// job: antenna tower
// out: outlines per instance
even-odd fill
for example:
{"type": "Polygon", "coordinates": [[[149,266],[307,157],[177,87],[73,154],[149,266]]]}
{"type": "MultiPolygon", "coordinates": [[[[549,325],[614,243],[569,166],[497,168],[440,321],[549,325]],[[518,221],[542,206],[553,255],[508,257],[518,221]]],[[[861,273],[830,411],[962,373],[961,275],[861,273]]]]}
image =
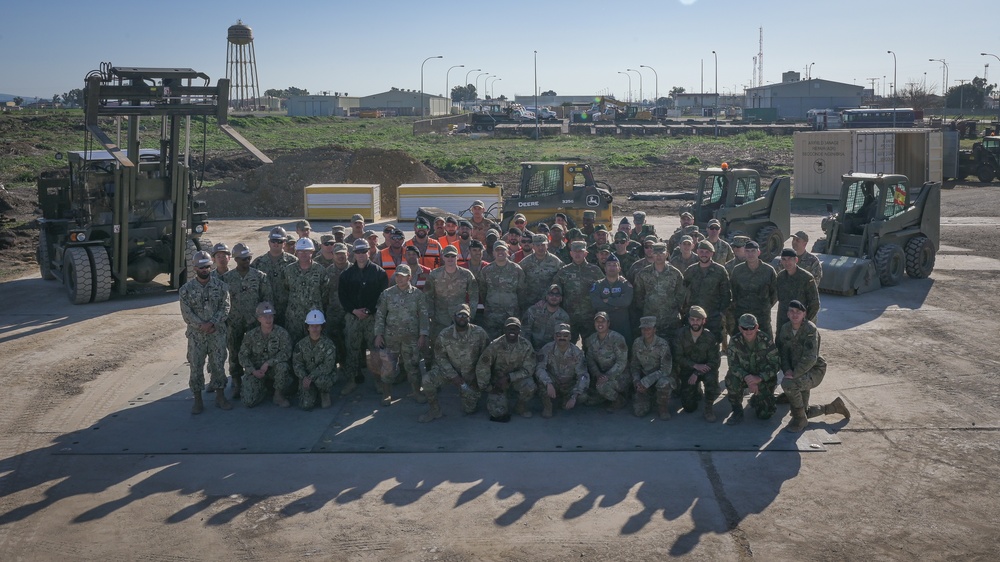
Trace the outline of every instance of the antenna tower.
{"type": "Polygon", "coordinates": [[[757,56],[757,63],[758,65],[757,72],[759,83],[759,85],[763,85],[764,80],[763,69],[763,27],[759,27],[759,52],[757,56]]]}

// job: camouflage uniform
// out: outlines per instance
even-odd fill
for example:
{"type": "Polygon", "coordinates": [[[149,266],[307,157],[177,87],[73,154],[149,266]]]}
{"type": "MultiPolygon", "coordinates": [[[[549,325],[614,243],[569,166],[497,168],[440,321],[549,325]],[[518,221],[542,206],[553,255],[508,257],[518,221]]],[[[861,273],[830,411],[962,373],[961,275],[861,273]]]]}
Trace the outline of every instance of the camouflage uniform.
{"type": "Polygon", "coordinates": [[[703,329],[698,339],[694,340],[693,333],[689,327],[682,327],[677,332],[675,343],[674,365],[679,385],[679,391],[683,409],[687,412],[692,412],[696,410],[702,394],[698,382],[692,385],[688,383],[690,376],[695,373],[704,387],[704,396],[706,404],[712,404],[720,394],[719,378],[720,358],[718,341],[712,333],[703,329]],[[709,373],[702,373],[694,369],[695,364],[704,364],[710,367],[709,373]]]}
{"type": "Polygon", "coordinates": [[[596,399],[604,398],[611,401],[625,400],[630,387],[630,382],[628,370],[628,347],[625,339],[619,334],[610,330],[602,340],[596,332],[588,337],[584,343],[588,369],[590,376],[592,396],[596,399]],[[603,375],[607,377],[607,381],[603,383],[598,383],[598,378],[603,375]]]}
{"type": "Polygon", "coordinates": [[[810,391],[821,383],[825,375],[827,365],[824,359],[819,355],[821,338],[815,324],[805,320],[798,331],[793,331],[791,321],[780,328],[777,344],[782,371],[793,371],[793,378],[784,377],[781,384],[792,408],[808,408],[807,417],[814,417],[823,414],[823,406],[809,406],[810,391]]]}
{"type": "Polygon", "coordinates": [[[595,284],[605,277],[602,271],[595,265],[586,262],[580,265],[573,263],[567,264],[561,268],[553,279],[553,283],[558,284],[562,290],[563,298],[563,305],[570,317],[571,335],[571,341],[575,342],[578,336],[585,339],[594,332],[594,316],[595,312],[590,297],[590,292],[595,284]]]}
{"type": "Polygon", "coordinates": [[[570,318],[568,314],[562,307],[558,307],[555,312],[548,312],[547,303],[536,303],[528,308],[523,319],[521,332],[537,352],[546,344],[554,341],[555,331],[556,326],[561,323],[570,324],[570,318]]]}
{"type": "Polygon", "coordinates": [[[481,276],[485,292],[485,323],[484,327],[491,337],[496,337],[503,332],[504,323],[507,317],[520,317],[520,304],[519,297],[522,293],[525,278],[524,273],[520,266],[511,260],[504,266],[500,266],[495,262],[483,268],[481,276]]]}
{"type": "Polygon", "coordinates": [[[544,258],[538,259],[534,254],[527,256],[518,264],[524,272],[524,282],[522,286],[522,294],[521,301],[524,305],[525,310],[544,299],[555,275],[563,266],[562,260],[548,252],[544,258]]]}
{"type": "Polygon", "coordinates": [[[251,267],[245,276],[234,269],[223,275],[222,280],[227,284],[231,303],[231,310],[226,322],[227,326],[227,344],[229,356],[229,372],[234,382],[234,386],[238,385],[242,375],[242,369],[239,363],[238,357],[244,336],[248,331],[257,325],[255,311],[258,304],[265,301],[272,302],[271,285],[267,275],[251,267]]]}
{"type": "Polygon", "coordinates": [[[777,373],[781,366],[778,352],[772,341],[765,333],[759,331],[753,343],[747,343],[742,332],[731,338],[727,352],[729,371],[725,377],[728,399],[734,410],[742,408],[742,397],[748,386],[743,377],[749,375],[755,375],[763,379],[758,385],[758,392],[751,396],[749,403],[754,409],[758,419],[766,420],[772,416],[777,408],[774,393],[777,382],[777,373]]]}
{"type": "Polygon", "coordinates": [[[287,396],[294,387],[294,382],[289,363],[292,353],[292,345],[288,332],[280,326],[275,325],[269,335],[265,336],[259,326],[247,332],[240,350],[239,359],[244,371],[242,382],[241,401],[248,408],[260,404],[266,397],[269,386],[287,396]],[[259,379],[253,375],[253,371],[263,365],[266,361],[270,364],[263,378],[259,379]]]}
{"type": "Polygon", "coordinates": [[[384,349],[389,359],[382,361],[381,381],[386,384],[393,384],[395,380],[397,362],[416,392],[419,388],[421,376],[418,367],[420,352],[417,346],[419,336],[427,336],[429,331],[429,316],[424,293],[411,285],[405,291],[395,285],[385,290],[379,298],[376,310],[374,325],[374,337],[382,336],[384,340],[384,349]]]}
{"type": "Polygon", "coordinates": [[[344,364],[346,356],[345,331],[345,312],[339,297],[339,288],[340,276],[350,266],[349,262],[344,269],[339,269],[335,264],[327,267],[327,303],[323,310],[326,321],[324,328],[324,334],[336,345],[337,355],[337,361],[340,365],[344,364]]]}
{"type": "Polygon", "coordinates": [[[711,262],[707,268],[702,268],[700,263],[690,266],[684,273],[688,309],[692,305],[699,305],[706,311],[707,317],[705,329],[712,331],[718,341],[722,341],[722,313],[730,306],[732,297],[730,282],[724,266],[711,262]]]}
{"type": "Polygon", "coordinates": [[[477,362],[482,353],[490,343],[490,339],[483,328],[470,323],[466,332],[460,332],[453,324],[440,332],[434,341],[434,366],[422,379],[422,390],[430,403],[436,403],[439,389],[445,384],[461,378],[465,386],[459,390],[464,414],[473,414],[477,409],[481,393],[476,377],[477,362]]]}
{"type": "Polygon", "coordinates": [[[822,275],[822,264],[816,256],[808,251],[804,251],[801,255],[798,256],[798,267],[802,268],[810,272],[815,279],[817,287],[819,286],[822,275]]]}
{"type": "Polygon", "coordinates": [[[556,391],[556,399],[563,403],[574,396],[579,400],[586,395],[590,382],[589,375],[585,363],[585,356],[582,350],[577,346],[570,344],[565,351],[560,350],[557,342],[553,341],[544,345],[541,349],[535,371],[535,376],[539,386],[539,392],[544,403],[552,404],[547,394],[547,385],[552,384],[556,391]]]}
{"type": "Polygon", "coordinates": [[[677,388],[677,382],[672,373],[672,357],[670,345],[666,340],[654,335],[652,342],[647,344],[643,337],[636,338],[633,343],[629,363],[629,369],[633,386],[640,382],[647,392],[635,392],[633,406],[633,413],[639,417],[644,417],[650,412],[652,395],[655,391],[657,406],[665,410],[672,390],[677,388]]]}
{"type": "Polygon", "coordinates": [[[625,276],[634,284],[636,281],[640,272],[653,264],[652,260],[643,257],[631,264],[625,276]]]}
{"type": "Polygon", "coordinates": [[[271,256],[268,252],[253,260],[251,266],[265,274],[271,286],[271,292],[275,309],[275,323],[279,325],[285,325],[285,313],[288,301],[288,297],[282,274],[285,267],[298,261],[294,255],[285,253],[278,257],[271,256]]]}
{"type": "Polygon", "coordinates": [[[285,327],[293,341],[298,341],[306,335],[305,318],[309,311],[314,309],[322,310],[324,302],[329,298],[328,289],[328,278],[326,269],[321,265],[315,262],[310,265],[309,269],[303,271],[297,262],[284,267],[283,278],[288,297],[288,303],[285,315],[286,320],[285,327]]]}
{"type": "Polygon", "coordinates": [[[774,304],[778,301],[776,283],[777,275],[772,266],[759,260],[757,268],[752,270],[746,262],[735,267],[730,280],[732,289],[732,317],[737,319],[746,313],[753,314],[757,319],[761,331],[767,333],[769,337],[773,337],[771,325],[771,314],[774,304]]]}
{"type": "Polygon", "coordinates": [[[713,256],[713,261],[722,265],[724,265],[735,258],[735,254],[730,244],[720,237],[718,240],[713,242],[709,240],[715,249],[713,256]]]}
{"type": "Polygon", "coordinates": [[[226,284],[212,276],[203,286],[197,278],[189,280],[179,291],[179,300],[182,318],[187,325],[186,331],[187,343],[187,359],[190,366],[189,387],[195,394],[205,390],[204,372],[206,357],[208,358],[208,370],[210,375],[209,390],[223,390],[227,382],[225,371],[227,335],[226,322],[231,306],[230,299],[226,284]],[[198,329],[201,324],[210,321],[215,327],[215,332],[210,334],[203,333],[198,329]]]}
{"type": "Polygon", "coordinates": [[[293,371],[299,382],[299,405],[304,410],[310,410],[315,407],[320,392],[329,393],[337,380],[336,358],[337,354],[336,344],[324,336],[320,336],[318,341],[314,342],[307,336],[296,344],[292,357],[293,371]],[[302,384],[304,377],[308,377],[312,380],[310,386],[307,390],[302,384]]]}
{"type": "Polygon", "coordinates": [[[669,342],[673,341],[678,329],[682,322],[681,313],[685,299],[685,289],[681,272],[666,263],[663,272],[656,271],[655,266],[646,268],[639,272],[636,278],[633,302],[638,317],[647,316],[656,316],[656,334],[669,342]]]}
{"type": "Polygon", "coordinates": [[[812,274],[800,267],[794,275],[790,275],[783,269],[777,275],[776,283],[778,303],[777,322],[777,332],[788,320],[787,314],[788,308],[788,303],[793,300],[798,300],[806,306],[806,320],[816,322],[818,312],[820,308],[820,302],[818,292],[818,286],[812,274]]]}
{"type": "Polygon", "coordinates": [[[424,291],[431,321],[430,337],[435,338],[439,332],[452,323],[454,309],[461,304],[468,304],[474,315],[480,300],[480,284],[475,275],[467,269],[458,267],[455,273],[448,273],[444,267],[439,267],[431,272],[428,276],[424,291]]]}
{"type": "Polygon", "coordinates": [[[537,389],[533,377],[536,366],[536,355],[530,343],[520,336],[514,344],[507,343],[505,336],[500,336],[492,341],[484,350],[477,364],[476,377],[480,389],[489,390],[487,401],[487,408],[491,418],[502,419],[509,415],[508,386],[517,393],[519,410],[525,408],[537,389]]]}
{"type": "Polygon", "coordinates": [[[627,252],[624,254],[615,253],[614,255],[618,258],[620,265],[620,271],[622,276],[626,276],[626,274],[639,259],[632,252],[627,252]]]}
{"type": "Polygon", "coordinates": [[[669,258],[668,263],[680,271],[684,272],[692,265],[699,263],[698,255],[693,250],[688,258],[683,258],[682,254],[678,249],[671,254],[669,258]]]}
{"type": "Polygon", "coordinates": [[[652,224],[644,223],[641,228],[637,229],[633,229],[632,233],[630,234],[630,238],[635,241],[641,244],[645,241],[646,236],[656,236],[655,228],[652,224]]]}

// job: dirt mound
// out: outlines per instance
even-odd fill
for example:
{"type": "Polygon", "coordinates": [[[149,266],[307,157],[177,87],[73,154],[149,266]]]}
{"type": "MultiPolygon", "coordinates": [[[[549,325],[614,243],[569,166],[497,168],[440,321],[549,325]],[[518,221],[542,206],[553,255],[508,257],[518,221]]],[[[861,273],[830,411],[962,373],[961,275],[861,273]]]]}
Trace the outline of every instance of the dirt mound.
{"type": "Polygon", "coordinates": [[[37,224],[34,219],[36,209],[35,192],[28,190],[7,190],[0,185],[0,279],[15,278],[28,272],[36,266],[35,249],[37,245],[37,224]]]}
{"type": "Polygon", "coordinates": [[[281,154],[272,154],[273,165],[257,165],[243,157],[224,158],[212,164],[214,174],[228,178],[218,185],[201,191],[196,197],[208,201],[210,216],[223,217],[272,216],[285,217],[300,217],[304,215],[303,187],[317,183],[376,183],[381,185],[381,208],[390,210],[396,208],[396,188],[402,183],[437,183],[445,181],[431,170],[401,150],[362,149],[353,152],[334,146],[314,149],[293,151],[281,154]]]}

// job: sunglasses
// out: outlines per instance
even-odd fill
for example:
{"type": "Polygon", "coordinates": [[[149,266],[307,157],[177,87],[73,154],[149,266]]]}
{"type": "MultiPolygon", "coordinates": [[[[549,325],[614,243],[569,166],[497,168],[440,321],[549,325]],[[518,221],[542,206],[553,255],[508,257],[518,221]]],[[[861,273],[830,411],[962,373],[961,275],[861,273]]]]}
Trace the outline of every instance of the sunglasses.
{"type": "Polygon", "coordinates": [[[392,241],[393,240],[403,240],[404,238],[404,236],[398,235],[395,235],[391,236],[392,241]]]}
{"type": "Polygon", "coordinates": [[[336,244],[336,242],[327,242],[323,243],[323,246],[332,246],[336,244]]]}
{"type": "Polygon", "coordinates": [[[211,266],[199,266],[194,269],[201,270],[207,270],[211,268],[211,266]]]}
{"type": "Polygon", "coordinates": [[[282,244],[285,242],[282,240],[278,240],[270,239],[269,242],[271,244],[282,244]]]}
{"type": "Polygon", "coordinates": [[[367,254],[368,252],[368,250],[362,249],[355,249],[353,253],[356,254],[367,254]]]}
{"type": "Polygon", "coordinates": [[[415,228],[419,230],[425,230],[429,229],[429,226],[425,225],[417,225],[415,228]]]}
{"type": "Polygon", "coordinates": [[[708,230],[721,230],[721,227],[717,226],[710,226],[709,225],[708,230]]]}
{"type": "Polygon", "coordinates": [[[741,325],[740,330],[749,332],[753,331],[757,329],[757,326],[755,326],[750,328],[742,327],[741,325]]]}

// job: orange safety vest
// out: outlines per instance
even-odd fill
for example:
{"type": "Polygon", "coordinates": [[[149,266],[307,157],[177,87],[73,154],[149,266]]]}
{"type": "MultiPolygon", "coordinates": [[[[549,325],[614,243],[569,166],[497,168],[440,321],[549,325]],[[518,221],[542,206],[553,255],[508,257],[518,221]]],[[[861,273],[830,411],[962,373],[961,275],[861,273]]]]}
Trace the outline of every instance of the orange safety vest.
{"type": "MultiPolygon", "coordinates": [[[[391,278],[396,269],[397,265],[390,253],[390,249],[387,248],[380,251],[380,265],[385,271],[388,278],[391,278]]],[[[402,252],[401,254],[400,263],[402,263],[402,252]]]]}
{"type": "MultiPolygon", "coordinates": [[[[442,265],[440,257],[442,248],[441,244],[436,240],[428,236],[426,250],[419,259],[419,263],[427,268],[434,269],[442,265]]],[[[414,238],[406,241],[404,247],[411,246],[415,245],[414,238]]]]}

